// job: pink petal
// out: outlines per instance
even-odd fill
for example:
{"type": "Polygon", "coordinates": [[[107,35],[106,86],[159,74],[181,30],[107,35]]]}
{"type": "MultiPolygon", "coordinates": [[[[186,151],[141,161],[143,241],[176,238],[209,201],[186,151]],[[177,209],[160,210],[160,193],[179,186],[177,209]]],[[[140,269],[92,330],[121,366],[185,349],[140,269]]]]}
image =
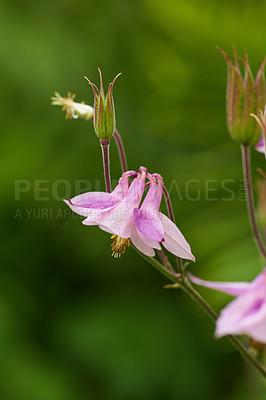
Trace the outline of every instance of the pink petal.
{"type": "Polygon", "coordinates": [[[124,173],[120,179],[118,184],[111,194],[104,192],[88,192],[77,196],[69,200],[64,200],[67,205],[75,212],[80,215],[89,217],[88,221],[84,224],[89,224],[89,219],[92,219],[91,215],[100,215],[100,213],[94,213],[87,209],[105,210],[110,208],[117,204],[127,195],[128,191],[128,177],[133,174],[137,174],[133,171],[129,171],[124,173]]]}
{"type": "MultiPolygon", "coordinates": [[[[99,206],[99,208],[97,208],[93,207],[89,208],[85,206],[90,204],[89,202],[85,203],[81,200],[80,202],[75,199],[80,198],[84,195],[80,195],[78,196],[77,196],[71,200],[64,200],[64,201],[74,212],[78,214],[89,218],[92,219],[98,218],[98,217],[101,213],[107,209],[111,208],[118,203],[118,199],[114,200],[115,199],[110,197],[107,199],[109,200],[104,202],[104,197],[106,196],[103,196],[101,201],[98,202],[99,206]],[[73,201],[77,202],[75,203],[71,202],[73,201]],[[100,207],[105,207],[106,208],[102,208],[100,207]]],[[[111,196],[110,193],[109,196],[111,196]]],[[[104,193],[107,194],[109,193],[104,193]]],[[[88,194],[83,194],[86,195],[88,194]]]]}
{"type": "Polygon", "coordinates": [[[121,201],[127,195],[129,186],[129,176],[136,175],[136,172],[134,171],[126,171],[119,180],[118,184],[111,194],[117,198],[121,201]]]}
{"type": "Polygon", "coordinates": [[[149,239],[153,240],[157,242],[161,242],[164,236],[164,231],[163,226],[157,213],[152,212],[151,210],[143,209],[142,208],[138,211],[137,207],[133,213],[133,217],[136,228],[145,236],[149,239]]]}
{"type": "Polygon", "coordinates": [[[266,267],[263,272],[258,275],[251,283],[243,282],[212,282],[202,280],[190,274],[188,275],[191,281],[197,284],[217,290],[219,290],[232,295],[238,295],[239,297],[233,301],[226,307],[222,310],[221,314],[217,321],[215,336],[220,337],[229,334],[246,334],[255,339],[266,343],[266,267]]]}
{"type": "Polygon", "coordinates": [[[266,318],[263,320],[258,324],[250,329],[248,335],[249,333],[249,336],[258,341],[262,342],[266,344],[266,318]]]}
{"type": "Polygon", "coordinates": [[[118,204],[112,208],[108,210],[101,215],[101,219],[100,223],[108,228],[120,237],[129,238],[132,230],[133,224],[133,210],[138,207],[142,197],[144,189],[145,184],[146,172],[144,171],[135,178],[130,187],[127,196],[118,204]]]}
{"type": "Polygon", "coordinates": [[[69,200],[64,200],[67,205],[75,212],[80,215],[88,217],[82,222],[86,225],[95,225],[99,224],[104,210],[108,210],[119,203],[126,196],[128,192],[128,177],[137,174],[133,171],[129,171],[124,173],[120,179],[118,184],[112,193],[100,192],[90,192],[79,195],[69,200]]]}
{"type": "Polygon", "coordinates": [[[135,247],[144,254],[150,257],[153,257],[155,254],[153,248],[146,244],[140,237],[135,227],[133,225],[132,233],[131,231],[130,239],[135,247]]]}
{"type": "Polygon", "coordinates": [[[166,249],[178,257],[195,261],[195,257],[192,255],[190,247],[188,243],[180,231],[177,227],[168,217],[161,213],[159,213],[163,225],[164,231],[164,240],[163,244],[166,249]]]}
{"type": "Polygon", "coordinates": [[[229,334],[247,334],[256,339],[266,342],[266,329],[263,334],[262,328],[265,327],[266,315],[266,308],[265,289],[263,294],[261,290],[258,294],[256,291],[252,291],[239,297],[228,305],[222,312],[217,321],[216,330],[215,335],[218,337],[229,334]]]}
{"type": "MultiPolygon", "coordinates": [[[[253,293],[252,296],[253,296],[253,300],[245,311],[245,313],[241,315],[241,320],[239,323],[240,328],[244,331],[248,332],[255,331],[262,325],[260,324],[264,324],[266,320],[266,305],[265,290],[261,295],[257,297],[257,294],[253,293]]],[[[264,334],[265,342],[266,340],[266,330],[264,334]]],[[[240,296],[243,297],[245,296],[240,296]]]]}
{"type": "Polygon", "coordinates": [[[190,280],[196,284],[199,285],[224,292],[233,295],[240,295],[246,293],[249,289],[251,284],[246,282],[212,282],[203,280],[198,278],[190,273],[187,274],[190,280]]]}
{"type": "Polygon", "coordinates": [[[264,269],[250,284],[252,288],[252,289],[259,290],[262,288],[264,288],[265,292],[265,297],[266,295],[266,268],[264,268],[264,269]]]}
{"type": "Polygon", "coordinates": [[[149,239],[145,236],[139,231],[137,229],[137,232],[139,236],[144,242],[146,244],[151,247],[155,249],[161,250],[161,247],[159,243],[153,240],[149,239]]]}
{"type": "Polygon", "coordinates": [[[159,217],[159,213],[158,212],[160,205],[162,194],[162,179],[159,180],[158,186],[155,178],[149,174],[148,175],[150,182],[150,187],[148,192],[139,211],[136,209],[134,210],[133,217],[135,225],[140,232],[149,239],[153,240],[157,242],[161,242],[164,236],[164,231],[162,223],[159,217]]]}
{"type": "Polygon", "coordinates": [[[98,225],[99,225],[99,223],[98,216],[96,216],[94,215],[96,214],[92,215],[88,217],[84,220],[83,219],[82,224],[89,226],[98,225]]]}
{"type": "Polygon", "coordinates": [[[99,228],[104,231],[108,233],[113,234],[113,232],[108,228],[102,225],[99,225],[99,228]]]}
{"type": "Polygon", "coordinates": [[[103,192],[87,192],[70,199],[70,203],[74,206],[86,208],[103,209],[105,209],[111,207],[119,202],[118,198],[109,193],[103,192]]]}
{"type": "Polygon", "coordinates": [[[147,209],[151,210],[155,212],[158,212],[160,207],[162,197],[163,187],[163,181],[160,175],[156,174],[158,181],[158,185],[155,178],[155,177],[149,174],[147,174],[149,179],[150,179],[150,187],[141,207],[141,209],[147,209]]]}

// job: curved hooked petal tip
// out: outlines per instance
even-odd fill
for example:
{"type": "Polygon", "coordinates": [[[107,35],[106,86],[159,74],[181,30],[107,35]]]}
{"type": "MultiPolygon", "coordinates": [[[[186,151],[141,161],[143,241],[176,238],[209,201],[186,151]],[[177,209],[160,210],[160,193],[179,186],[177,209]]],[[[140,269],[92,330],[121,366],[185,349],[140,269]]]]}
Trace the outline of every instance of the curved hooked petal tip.
{"type": "Polygon", "coordinates": [[[109,83],[108,92],[111,94],[112,93],[114,84],[117,79],[122,73],[118,73],[110,84],[109,83]]]}
{"type": "Polygon", "coordinates": [[[163,177],[161,175],[157,173],[153,173],[152,176],[159,181],[163,182],[163,177]]]}
{"type": "Polygon", "coordinates": [[[124,171],[123,176],[125,175],[129,177],[136,178],[138,174],[137,172],[133,170],[130,170],[125,172],[124,171]]]}
{"type": "Polygon", "coordinates": [[[144,174],[144,172],[146,176],[147,172],[147,168],[142,166],[139,168],[139,174],[144,174]]]}
{"type": "Polygon", "coordinates": [[[157,173],[155,173],[151,174],[147,172],[147,177],[150,181],[152,183],[156,183],[156,179],[157,180],[159,185],[163,185],[163,179],[161,175],[157,173]]]}
{"type": "Polygon", "coordinates": [[[85,76],[83,77],[87,80],[91,87],[93,91],[95,98],[100,95],[100,93],[98,87],[93,83],[85,76]],[[97,93],[95,91],[96,89],[97,93]]]}
{"type": "Polygon", "coordinates": [[[103,85],[102,74],[100,69],[98,66],[98,70],[100,78],[100,91],[103,96],[104,94],[103,85]]]}

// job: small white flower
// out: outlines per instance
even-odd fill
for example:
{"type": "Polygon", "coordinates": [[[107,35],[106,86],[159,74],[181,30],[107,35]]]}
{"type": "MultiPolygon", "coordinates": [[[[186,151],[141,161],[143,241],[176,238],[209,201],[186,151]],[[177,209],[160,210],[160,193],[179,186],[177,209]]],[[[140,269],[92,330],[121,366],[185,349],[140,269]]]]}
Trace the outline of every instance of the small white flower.
{"type": "Polygon", "coordinates": [[[94,112],[94,108],[88,105],[83,102],[82,103],[78,103],[74,101],[76,95],[69,92],[67,97],[63,97],[57,92],[55,92],[55,95],[51,98],[52,102],[52,105],[58,105],[63,107],[62,110],[67,112],[66,113],[66,118],[69,119],[73,118],[75,119],[79,117],[82,118],[86,120],[90,120],[93,118],[94,112]]]}

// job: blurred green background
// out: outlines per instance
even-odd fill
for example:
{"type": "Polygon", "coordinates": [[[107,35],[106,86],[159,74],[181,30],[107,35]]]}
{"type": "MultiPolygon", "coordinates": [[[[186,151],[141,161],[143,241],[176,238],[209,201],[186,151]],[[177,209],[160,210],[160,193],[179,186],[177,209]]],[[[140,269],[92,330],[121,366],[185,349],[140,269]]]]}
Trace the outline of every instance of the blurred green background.
{"type": "MultiPolygon", "coordinates": [[[[188,267],[198,276],[212,280],[251,280],[262,268],[250,234],[242,193],[243,187],[239,146],[231,141],[226,129],[225,106],[226,65],[215,46],[219,45],[231,55],[234,42],[241,56],[244,46],[248,51],[251,65],[254,71],[266,53],[265,1],[167,0],[163,2],[147,0],[86,1],[82,0],[2,0],[0,5],[1,153],[1,177],[2,181],[1,212],[0,325],[0,400],[209,400],[232,400],[261,399],[242,359],[224,338],[218,341],[213,338],[214,326],[196,305],[180,291],[162,289],[167,281],[130,248],[119,261],[111,257],[109,235],[96,228],[81,225],[82,218],[67,212],[61,198],[80,194],[79,181],[88,181],[92,190],[104,190],[100,149],[91,123],[81,120],[65,120],[62,110],[49,104],[55,90],[64,95],[69,91],[77,93],[77,101],[93,102],[92,91],[82,76],[87,75],[95,84],[99,81],[97,67],[101,67],[106,87],[118,72],[123,72],[114,89],[118,129],[123,137],[130,169],[144,165],[152,172],[160,172],[171,192],[178,225],[190,243],[198,262],[188,267]],[[19,194],[15,189],[18,180],[28,181],[29,191],[19,194]],[[225,186],[235,193],[233,201],[225,186]],[[40,201],[38,183],[43,189],[40,201]]],[[[228,296],[200,289],[218,311],[230,300],[228,296]]],[[[120,177],[119,159],[113,142],[111,166],[114,181],[120,177]]],[[[253,168],[263,167],[264,158],[253,151],[253,168]]]]}

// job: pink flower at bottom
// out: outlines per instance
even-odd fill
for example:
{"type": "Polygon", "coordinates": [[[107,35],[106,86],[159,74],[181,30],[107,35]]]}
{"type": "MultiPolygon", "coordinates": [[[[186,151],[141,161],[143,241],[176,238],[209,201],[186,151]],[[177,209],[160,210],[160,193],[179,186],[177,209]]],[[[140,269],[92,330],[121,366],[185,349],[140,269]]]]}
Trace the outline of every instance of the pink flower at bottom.
{"type": "Polygon", "coordinates": [[[98,192],[89,192],[64,201],[72,210],[78,214],[87,217],[83,222],[84,225],[97,225],[103,230],[112,234],[114,241],[112,245],[113,255],[117,257],[124,253],[131,241],[137,249],[146,255],[151,257],[155,255],[154,249],[161,250],[161,244],[169,251],[179,257],[195,261],[188,243],[175,224],[166,216],[159,211],[162,196],[163,186],[163,181],[161,176],[157,174],[150,175],[145,167],[141,167],[138,173],[131,171],[125,172],[120,179],[118,184],[112,193],[98,192]],[[149,189],[143,202],[140,207],[140,205],[144,192],[147,178],[149,181],[149,189]],[[129,187],[129,177],[135,178],[129,187]]]}
{"type": "Polygon", "coordinates": [[[215,336],[219,337],[230,334],[237,335],[246,334],[259,342],[266,343],[266,267],[251,283],[245,282],[213,282],[202,280],[190,274],[188,274],[189,279],[196,284],[224,292],[238,297],[227,305],[222,311],[216,322],[216,327],[215,336]]]}

